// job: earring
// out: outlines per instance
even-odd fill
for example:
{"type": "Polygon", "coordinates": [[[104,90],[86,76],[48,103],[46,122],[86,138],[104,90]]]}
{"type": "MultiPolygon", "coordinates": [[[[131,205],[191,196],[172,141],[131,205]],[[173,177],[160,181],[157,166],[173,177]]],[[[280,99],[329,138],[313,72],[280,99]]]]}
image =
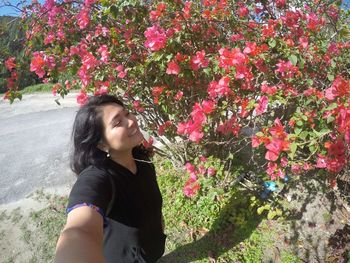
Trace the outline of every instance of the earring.
{"type": "Polygon", "coordinates": [[[107,158],[111,157],[110,156],[110,154],[108,150],[107,151],[107,158]]]}

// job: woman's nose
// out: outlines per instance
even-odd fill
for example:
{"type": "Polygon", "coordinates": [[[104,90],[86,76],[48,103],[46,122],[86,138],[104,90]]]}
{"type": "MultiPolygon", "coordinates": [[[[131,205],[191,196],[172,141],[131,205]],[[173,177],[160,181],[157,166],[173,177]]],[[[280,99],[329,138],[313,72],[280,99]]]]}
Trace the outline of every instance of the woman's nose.
{"type": "Polygon", "coordinates": [[[129,128],[133,126],[135,121],[131,118],[127,118],[128,123],[127,121],[128,127],[129,128]]]}

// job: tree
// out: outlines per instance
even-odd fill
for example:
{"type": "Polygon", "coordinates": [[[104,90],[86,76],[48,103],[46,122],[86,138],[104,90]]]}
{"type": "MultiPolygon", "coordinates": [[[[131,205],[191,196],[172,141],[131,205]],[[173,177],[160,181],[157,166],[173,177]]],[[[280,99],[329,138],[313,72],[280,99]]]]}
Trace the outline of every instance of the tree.
{"type": "MultiPolygon", "coordinates": [[[[349,12],[340,8],[341,1],[289,1],[285,0],[235,1],[221,0],[185,1],[143,1],[139,0],[119,1],[92,0],[78,1],[61,1],[47,0],[44,4],[34,3],[28,7],[26,17],[30,24],[27,34],[28,50],[32,55],[30,70],[44,80],[61,79],[54,91],[65,96],[73,85],[81,89],[77,99],[81,105],[86,101],[88,94],[115,93],[129,102],[142,118],[144,128],[164,143],[166,150],[160,152],[183,164],[190,161],[186,166],[190,176],[184,187],[185,195],[192,196],[200,189],[201,178],[215,175],[224,177],[227,182],[234,180],[226,172],[233,168],[234,155],[239,156],[247,145],[254,147],[253,155],[244,161],[264,179],[283,180],[289,174],[301,174],[310,170],[326,170],[333,183],[336,175],[348,168],[350,132],[349,27],[347,23],[349,12]],[[61,74],[75,77],[68,80],[63,79],[61,74]],[[42,45],[43,49],[35,50],[42,45]]],[[[12,99],[16,94],[10,90],[7,96],[12,99]]]]}

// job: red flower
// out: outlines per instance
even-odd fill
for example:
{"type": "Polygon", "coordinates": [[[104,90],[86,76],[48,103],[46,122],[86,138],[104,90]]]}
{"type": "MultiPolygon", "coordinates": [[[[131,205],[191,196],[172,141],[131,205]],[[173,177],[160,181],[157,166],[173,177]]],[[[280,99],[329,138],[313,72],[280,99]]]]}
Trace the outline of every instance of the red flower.
{"type": "Polygon", "coordinates": [[[77,96],[77,103],[81,105],[81,106],[85,104],[87,102],[88,98],[88,97],[85,91],[81,90],[79,94],[77,96]]]}
{"type": "Polygon", "coordinates": [[[15,61],[15,57],[12,57],[8,58],[5,62],[5,67],[10,71],[14,68],[16,67],[15,61]]]}
{"type": "Polygon", "coordinates": [[[205,51],[203,50],[201,51],[197,51],[195,56],[191,57],[190,61],[190,65],[193,70],[198,70],[200,68],[204,68],[208,67],[209,62],[210,61],[205,58],[205,51]]]}
{"type": "Polygon", "coordinates": [[[268,98],[267,96],[263,96],[259,99],[258,103],[255,108],[255,112],[257,116],[258,116],[266,112],[268,104],[268,98]]]}
{"type": "Polygon", "coordinates": [[[159,26],[155,25],[154,26],[147,28],[147,29],[144,34],[146,38],[145,47],[150,49],[152,51],[157,51],[165,47],[166,46],[167,38],[166,34],[164,29],[159,26]]]}
{"type": "Polygon", "coordinates": [[[45,62],[43,57],[41,53],[37,52],[36,51],[33,55],[34,57],[32,59],[30,66],[30,71],[34,71],[39,77],[40,78],[41,78],[45,75],[45,71],[43,69],[45,62]]]}
{"type": "Polygon", "coordinates": [[[86,28],[90,21],[89,16],[89,9],[87,8],[83,8],[79,13],[77,16],[77,18],[78,24],[80,29],[82,29],[86,28]]]}
{"type": "Polygon", "coordinates": [[[168,64],[166,72],[167,74],[171,74],[178,75],[180,72],[180,68],[178,64],[177,65],[176,61],[170,61],[168,64]]]}
{"type": "Polygon", "coordinates": [[[205,114],[209,114],[213,112],[215,108],[215,102],[211,101],[204,100],[202,103],[202,109],[205,114]]]}
{"type": "Polygon", "coordinates": [[[346,95],[349,96],[350,92],[350,81],[345,80],[343,77],[339,76],[337,76],[335,80],[333,82],[330,88],[326,89],[325,93],[325,97],[329,100],[333,100],[338,97],[342,97],[346,95]]]}

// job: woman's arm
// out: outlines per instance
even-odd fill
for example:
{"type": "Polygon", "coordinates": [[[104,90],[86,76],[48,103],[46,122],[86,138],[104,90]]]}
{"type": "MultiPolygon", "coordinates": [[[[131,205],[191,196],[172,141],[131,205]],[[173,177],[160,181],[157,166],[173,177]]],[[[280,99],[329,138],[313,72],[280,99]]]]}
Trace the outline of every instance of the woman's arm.
{"type": "Polygon", "coordinates": [[[68,215],[66,224],[59,238],[56,249],[55,263],[104,263],[103,248],[103,218],[99,213],[90,207],[86,206],[82,206],[74,209],[68,215]]]}

